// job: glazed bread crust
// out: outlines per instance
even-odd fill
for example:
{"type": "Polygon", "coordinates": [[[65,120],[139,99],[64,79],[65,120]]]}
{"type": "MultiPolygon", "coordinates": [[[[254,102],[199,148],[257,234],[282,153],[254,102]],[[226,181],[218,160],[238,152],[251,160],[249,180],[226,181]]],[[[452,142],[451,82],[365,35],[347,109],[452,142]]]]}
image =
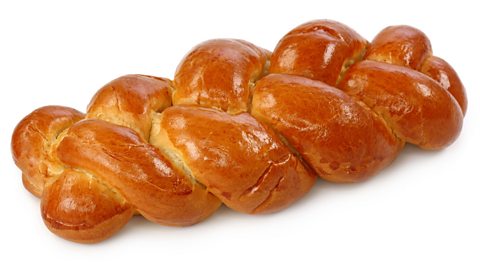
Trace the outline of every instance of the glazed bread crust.
{"type": "Polygon", "coordinates": [[[85,243],[97,242],[106,239],[122,228],[137,213],[154,223],[176,226],[190,225],[201,221],[213,214],[221,204],[240,212],[253,214],[275,212],[287,207],[304,196],[311,188],[318,177],[328,181],[340,183],[363,181],[392,163],[407,142],[428,150],[441,149],[453,143],[460,133],[467,104],[465,90],[455,70],[444,60],[432,54],[432,46],[424,32],[409,26],[393,26],[385,28],[370,43],[346,25],[330,20],[315,20],[296,27],[282,38],[272,53],[243,40],[225,39],[209,40],[194,47],[178,65],[174,80],[146,75],[126,75],[113,80],[97,91],[84,114],[68,107],[50,106],[39,108],[20,121],[12,135],[12,152],[15,163],[22,170],[22,179],[26,189],[41,199],[41,211],[44,222],[53,233],[70,240],[85,243]]]}
{"type": "Polygon", "coordinates": [[[251,98],[251,86],[268,71],[270,52],[243,40],[227,39],[214,39],[202,43],[193,48],[184,58],[179,65],[176,71],[174,80],[175,90],[173,93],[173,101],[176,104],[193,105],[219,109],[234,114],[247,111],[251,98]]]}
{"type": "Polygon", "coordinates": [[[345,93],[324,83],[293,75],[271,74],[257,83],[254,93],[252,112],[253,116],[270,125],[281,134],[302,156],[322,179],[337,182],[355,182],[373,174],[387,165],[392,161],[403,146],[403,142],[397,138],[384,120],[365,106],[356,102],[356,100],[345,93]]]}

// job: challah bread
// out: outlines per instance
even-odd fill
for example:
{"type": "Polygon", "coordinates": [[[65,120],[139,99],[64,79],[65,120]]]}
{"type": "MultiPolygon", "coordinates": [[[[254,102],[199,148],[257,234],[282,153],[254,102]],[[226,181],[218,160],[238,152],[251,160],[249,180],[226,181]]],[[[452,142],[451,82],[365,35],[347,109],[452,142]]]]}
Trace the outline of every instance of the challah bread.
{"type": "Polygon", "coordinates": [[[111,81],[97,92],[88,106],[86,115],[68,107],[48,106],[35,110],[19,123],[12,136],[12,153],[16,164],[22,171],[22,178],[26,188],[41,199],[42,216],[48,228],[57,235],[78,242],[98,242],[114,234],[136,213],[156,223],[178,226],[191,225],[209,217],[222,203],[235,210],[246,213],[268,213],[283,209],[302,197],[310,190],[317,176],[332,182],[358,182],[376,173],[394,160],[405,143],[415,144],[425,149],[440,149],[452,143],[460,132],[467,102],[463,86],[458,76],[448,63],[432,54],[429,39],[419,30],[405,26],[386,27],[370,44],[352,29],[336,21],[319,20],[304,24],[290,31],[279,43],[273,53],[242,40],[220,39],[207,41],[194,47],[179,64],[173,80],[145,75],[126,75],[111,81]]]}

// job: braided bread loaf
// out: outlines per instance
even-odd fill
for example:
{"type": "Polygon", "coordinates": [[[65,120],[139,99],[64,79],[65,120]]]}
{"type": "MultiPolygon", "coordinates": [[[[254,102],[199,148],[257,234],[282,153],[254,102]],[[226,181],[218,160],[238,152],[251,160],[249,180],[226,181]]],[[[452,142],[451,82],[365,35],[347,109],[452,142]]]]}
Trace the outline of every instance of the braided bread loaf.
{"type": "Polygon", "coordinates": [[[20,122],[13,133],[12,150],[15,162],[22,171],[23,183],[30,192],[41,198],[41,214],[48,228],[57,235],[77,242],[96,242],[113,235],[136,213],[154,222],[179,226],[194,224],[210,216],[222,203],[235,210],[247,213],[268,213],[285,208],[308,192],[317,177],[334,182],[357,182],[373,175],[393,161],[406,142],[428,149],[440,149],[452,143],[460,132],[467,102],[462,83],[450,64],[432,54],[428,38],[418,30],[404,25],[385,28],[370,44],[349,27],[335,21],[319,20],[307,23],[292,30],[280,41],[273,53],[241,40],[209,40],[195,47],[178,66],[174,81],[146,75],[127,75],[114,80],[100,89],[92,99],[85,115],[73,109],[59,106],[48,106],[35,110],[20,122]]]}

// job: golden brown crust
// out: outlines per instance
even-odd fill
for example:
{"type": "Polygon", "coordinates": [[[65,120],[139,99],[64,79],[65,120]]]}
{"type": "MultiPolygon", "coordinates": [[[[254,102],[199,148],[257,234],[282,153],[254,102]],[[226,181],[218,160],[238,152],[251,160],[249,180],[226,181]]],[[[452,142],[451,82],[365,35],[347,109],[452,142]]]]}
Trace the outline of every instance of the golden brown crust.
{"type": "Polygon", "coordinates": [[[172,89],[171,81],[167,79],[143,75],[125,75],[110,82],[100,89],[95,95],[88,106],[86,118],[93,118],[100,119],[131,128],[138,132],[144,138],[148,140],[149,132],[151,127],[152,117],[155,112],[160,112],[171,105],[171,100],[170,93],[172,89]]]}
{"type": "Polygon", "coordinates": [[[171,163],[163,157],[158,150],[143,140],[131,129],[99,120],[89,119],[77,123],[70,128],[57,148],[57,155],[60,161],[67,166],[74,168],[80,168],[101,179],[113,187],[146,218],[155,222],[170,225],[189,225],[199,222],[213,213],[219,207],[219,201],[201,186],[191,182],[172,168],[171,163]]]}
{"type": "Polygon", "coordinates": [[[390,26],[381,31],[373,40],[365,56],[365,59],[403,66],[420,71],[440,83],[441,86],[452,94],[462,109],[463,114],[466,114],[467,101],[464,87],[460,79],[455,71],[447,62],[440,58],[432,55],[432,50],[430,42],[427,36],[421,31],[415,28],[408,26],[402,25],[400,26],[390,26]]]}
{"type": "Polygon", "coordinates": [[[416,70],[420,69],[423,62],[432,52],[430,41],[424,33],[417,29],[410,26],[401,25],[399,26],[391,26],[384,29],[375,37],[369,47],[365,56],[365,59],[388,63],[412,68],[416,70]]]}
{"type": "Polygon", "coordinates": [[[72,229],[59,229],[51,224],[48,220],[44,219],[44,223],[51,232],[65,239],[76,242],[88,244],[100,242],[110,237],[120,230],[130,219],[133,214],[129,211],[125,211],[114,216],[110,219],[98,224],[94,227],[80,230],[72,229]]]}
{"type": "Polygon", "coordinates": [[[176,105],[198,105],[206,107],[215,108],[223,110],[233,114],[247,111],[251,95],[250,89],[254,82],[264,75],[268,64],[269,52],[252,44],[245,41],[232,39],[216,39],[204,42],[198,45],[189,52],[180,63],[175,74],[174,84],[176,89],[173,94],[173,103],[176,105]]]}
{"type": "Polygon", "coordinates": [[[459,77],[453,68],[444,60],[438,57],[434,56],[429,56],[424,62],[420,70],[423,73],[440,83],[442,87],[450,92],[456,100],[461,108],[464,116],[465,115],[467,108],[468,103],[465,90],[463,85],[459,77]]]}
{"type": "Polygon", "coordinates": [[[255,120],[251,115],[244,113],[233,116],[224,112],[206,108],[183,106],[174,106],[165,110],[158,122],[158,134],[152,135],[152,143],[160,147],[165,147],[164,151],[175,153],[190,169],[193,177],[204,185],[224,203],[231,208],[243,212],[251,213],[256,212],[271,212],[284,208],[307,192],[313,184],[315,176],[306,172],[307,171],[279,140],[272,131],[255,120]]]}
{"type": "Polygon", "coordinates": [[[68,239],[79,242],[97,242],[109,237],[126,224],[133,214],[133,208],[120,196],[92,176],[82,172],[66,169],[59,177],[56,181],[50,184],[43,195],[41,208],[44,221],[48,228],[53,232],[68,239]]]}
{"type": "Polygon", "coordinates": [[[75,110],[70,108],[59,106],[45,106],[34,111],[21,120],[13,132],[11,145],[13,158],[18,168],[22,169],[22,177],[24,185],[35,196],[40,197],[43,191],[44,184],[50,179],[58,175],[57,163],[54,156],[52,156],[52,143],[62,131],[66,129],[74,123],[82,119],[85,115],[75,110]]]}
{"type": "Polygon", "coordinates": [[[301,25],[295,28],[282,38],[272,54],[271,60],[270,73],[277,73],[298,75],[321,81],[330,85],[335,85],[341,75],[342,71],[362,57],[368,43],[365,39],[349,27],[338,22],[327,20],[316,20],[301,25]]]}
{"type": "Polygon", "coordinates": [[[439,149],[447,146],[453,142],[461,131],[463,115],[459,106],[452,96],[435,81],[429,77],[421,73],[405,67],[366,60],[352,66],[346,74],[344,80],[339,86],[348,94],[362,101],[385,119],[399,137],[410,143],[415,144],[425,149],[439,149]]]}
{"type": "Polygon", "coordinates": [[[290,75],[271,74],[260,80],[254,90],[252,109],[253,116],[267,123],[284,136],[290,143],[316,171],[319,176],[326,180],[338,182],[354,182],[359,181],[375,173],[390,163],[395,158],[403,143],[396,138],[382,119],[378,117],[367,108],[356,103],[355,100],[340,90],[329,86],[321,82],[301,77],[290,75]]]}
{"type": "Polygon", "coordinates": [[[335,21],[317,20],[299,26],[291,31],[280,41],[271,58],[269,52],[245,41],[228,39],[206,41],[188,53],[177,68],[174,83],[167,79],[144,75],[126,75],[112,81],[100,89],[89,104],[86,119],[82,113],[66,107],[51,106],[38,109],[22,120],[12,135],[12,153],[16,164],[22,171],[22,180],[28,190],[42,199],[42,216],[48,228],[61,237],[83,243],[97,242],[112,235],[126,224],[133,214],[138,213],[155,222],[170,225],[188,225],[201,221],[213,213],[223,202],[232,209],[248,213],[267,213],[283,209],[306,194],[312,186],[317,175],[332,182],[356,182],[376,173],[394,159],[406,141],[427,149],[440,149],[452,143],[460,132],[467,103],[464,87],[453,68],[445,61],[432,55],[429,39],[420,30],[406,26],[388,27],[378,34],[371,45],[351,28],[335,21]]]}

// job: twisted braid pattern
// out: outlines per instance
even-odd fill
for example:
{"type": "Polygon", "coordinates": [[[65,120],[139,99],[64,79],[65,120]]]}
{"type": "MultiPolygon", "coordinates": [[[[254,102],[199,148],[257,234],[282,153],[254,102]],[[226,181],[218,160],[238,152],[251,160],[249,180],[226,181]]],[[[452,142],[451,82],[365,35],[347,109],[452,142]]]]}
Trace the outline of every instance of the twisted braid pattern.
{"type": "Polygon", "coordinates": [[[97,242],[109,237],[122,228],[135,213],[157,223],[178,226],[194,224],[210,216],[222,203],[235,210],[247,213],[266,213],[281,210],[305,195],[318,177],[331,182],[358,182],[374,174],[392,162],[407,142],[425,149],[441,149],[453,142],[460,133],[467,102],[463,86],[458,76],[448,63],[432,54],[430,42],[420,30],[406,26],[394,26],[383,29],[370,44],[352,29],[338,22],[319,20],[306,23],[294,29],[281,39],[273,53],[242,40],[220,39],[207,41],[193,48],[178,66],[174,80],[144,75],[127,75],[111,81],[96,93],[84,114],[71,108],[59,106],[47,106],[33,111],[18,124],[12,138],[13,157],[22,174],[23,183],[30,192],[41,198],[42,217],[51,231],[67,239],[80,242],[97,242]]]}

